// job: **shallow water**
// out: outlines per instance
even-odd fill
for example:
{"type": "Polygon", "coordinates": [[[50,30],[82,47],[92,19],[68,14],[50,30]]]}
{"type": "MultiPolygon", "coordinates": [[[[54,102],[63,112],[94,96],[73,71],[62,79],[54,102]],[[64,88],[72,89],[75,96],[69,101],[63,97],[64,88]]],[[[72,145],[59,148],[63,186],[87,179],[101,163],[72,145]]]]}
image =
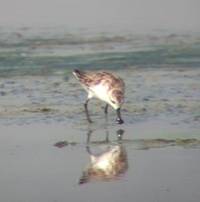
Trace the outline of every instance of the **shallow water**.
{"type": "Polygon", "coordinates": [[[89,32],[85,30],[74,32],[66,30],[56,32],[48,29],[33,30],[29,28],[14,30],[0,28],[0,37],[0,157],[1,161],[0,176],[0,200],[4,202],[31,202],[40,201],[44,202],[67,201],[139,201],[143,202],[166,201],[186,202],[191,201],[198,202],[200,197],[199,193],[200,181],[199,175],[200,171],[199,159],[200,151],[200,94],[199,33],[191,34],[153,33],[145,35],[136,35],[132,33],[105,33],[89,32]],[[116,115],[115,111],[110,108],[107,118],[103,112],[103,108],[105,104],[95,99],[90,101],[89,110],[93,123],[88,125],[84,112],[83,104],[87,95],[72,75],[73,67],[84,69],[108,69],[122,77],[126,84],[126,94],[125,102],[122,108],[122,115],[125,122],[122,126],[115,123],[116,115]]]}
{"type": "Polygon", "coordinates": [[[125,126],[120,130],[118,126],[95,130],[86,125],[82,130],[72,127],[68,124],[64,125],[54,124],[31,124],[23,126],[2,126],[0,138],[1,145],[0,150],[1,167],[0,172],[0,197],[3,202],[29,201],[100,201],[132,201],[133,199],[139,201],[186,201],[191,200],[197,202],[199,199],[199,166],[200,140],[192,137],[193,130],[175,129],[168,126],[168,130],[163,131],[164,126],[160,128],[154,126],[152,122],[148,124],[136,124],[129,128],[125,126]],[[102,174],[95,177],[91,177],[84,183],[79,184],[84,172],[86,171],[90,163],[90,154],[88,151],[88,147],[93,155],[101,155],[117,145],[121,145],[127,157],[124,160],[128,167],[114,176],[105,179],[102,174]],[[165,139],[157,138],[155,136],[164,136],[166,134],[165,139]],[[153,139],[151,133],[155,134],[153,139]],[[180,136],[184,134],[187,138],[180,136]]]}
{"type": "Polygon", "coordinates": [[[173,66],[186,67],[199,67],[200,63],[200,33],[178,33],[167,31],[154,31],[147,33],[139,33],[131,31],[120,31],[112,30],[104,31],[84,29],[71,29],[64,27],[51,27],[36,28],[22,27],[16,28],[0,27],[0,76],[7,77],[19,75],[44,75],[61,74],[77,67],[87,69],[123,69],[130,66],[149,67],[173,66]]]}

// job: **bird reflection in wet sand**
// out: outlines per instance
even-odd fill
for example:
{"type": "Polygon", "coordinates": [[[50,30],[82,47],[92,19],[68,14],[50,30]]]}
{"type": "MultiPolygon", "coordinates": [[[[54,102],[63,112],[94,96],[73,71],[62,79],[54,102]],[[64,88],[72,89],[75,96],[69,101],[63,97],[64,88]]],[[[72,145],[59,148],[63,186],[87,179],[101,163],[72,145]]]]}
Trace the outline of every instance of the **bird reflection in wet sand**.
{"type": "MultiPolygon", "coordinates": [[[[116,179],[126,172],[128,168],[128,164],[127,155],[126,151],[122,144],[114,145],[109,145],[109,148],[105,149],[107,150],[98,155],[93,153],[90,148],[90,137],[92,131],[89,131],[88,136],[88,141],[87,152],[89,153],[90,157],[90,162],[86,169],[83,171],[83,175],[81,177],[78,184],[82,184],[86,183],[90,181],[108,181],[116,179]]],[[[120,131],[117,131],[118,136],[118,140],[121,140],[121,138],[124,132],[123,130],[118,130],[120,131]]],[[[109,141],[108,136],[106,140],[108,144],[109,141]]],[[[96,145],[98,142],[96,141],[95,142],[96,145]]],[[[99,142],[99,143],[100,144],[103,142],[99,142]]]]}

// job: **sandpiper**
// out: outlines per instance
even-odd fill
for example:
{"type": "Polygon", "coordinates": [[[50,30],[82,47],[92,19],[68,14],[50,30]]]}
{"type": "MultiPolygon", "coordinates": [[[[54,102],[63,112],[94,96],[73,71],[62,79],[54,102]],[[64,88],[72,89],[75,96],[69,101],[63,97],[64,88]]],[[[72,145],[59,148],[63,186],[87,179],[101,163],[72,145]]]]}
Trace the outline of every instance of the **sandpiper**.
{"type": "Polygon", "coordinates": [[[100,71],[102,72],[96,72],[90,71],[86,72],[75,69],[73,72],[74,75],[78,80],[83,87],[88,93],[88,96],[84,104],[85,111],[87,120],[91,123],[92,122],[89,115],[87,104],[88,106],[88,101],[93,97],[95,97],[105,102],[106,102],[105,110],[104,111],[106,115],[108,112],[108,105],[110,105],[116,110],[117,114],[117,120],[116,120],[118,124],[123,124],[124,122],[121,117],[120,109],[124,101],[125,84],[124,83],[122,79],[108,72],[100,71]]]}

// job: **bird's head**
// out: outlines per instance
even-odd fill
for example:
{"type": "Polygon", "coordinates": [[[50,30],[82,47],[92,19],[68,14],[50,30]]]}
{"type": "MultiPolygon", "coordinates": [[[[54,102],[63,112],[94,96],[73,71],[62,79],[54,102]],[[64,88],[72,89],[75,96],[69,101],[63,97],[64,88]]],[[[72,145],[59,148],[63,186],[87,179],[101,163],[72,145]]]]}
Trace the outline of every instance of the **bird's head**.
{"type": "Polygon", "coordinates": [[[110,98],[109,103],[115,110],[119,109],[122,105],[124,101],[124,93],[120,90],[116,89],[112,91],[110,95],[110,98]]]}

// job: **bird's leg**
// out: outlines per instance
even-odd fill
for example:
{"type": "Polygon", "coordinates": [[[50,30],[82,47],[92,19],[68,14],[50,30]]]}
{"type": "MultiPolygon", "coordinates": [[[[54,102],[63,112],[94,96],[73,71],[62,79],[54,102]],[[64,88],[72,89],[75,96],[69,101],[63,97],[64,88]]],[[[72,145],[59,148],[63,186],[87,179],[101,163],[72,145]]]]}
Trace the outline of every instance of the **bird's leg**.
{"type": "Polygon", "coordinates": [[[104,113],[107,114],[108,112],[108,107],[109,105],[107,103],[104,109],[104,113]]]}
{"type": "Polygon", "coordinates": [[[93,131],[91,130],[89,130],[87,134],[87,144],[86,149],[89,154],[92,154],[92,152],[91,152],[89,144],[90,144],[90,138],[93,131]]]}
{"type": "Polygon", "coordinates": [[[119,108],[116,110],[117,114],[117,118],[116,122],[119,124],[123,124],[124,122],[121,117],[120,108],[119,108]]]}
{"type": "Polygon", "coordinates": [[[84,104],[85,111],[86,115],[86,117],[89,123],[93,123],[92,122],[90,118],[87,105],[88,105],[89,100],[88,98],[84,104]]]}

